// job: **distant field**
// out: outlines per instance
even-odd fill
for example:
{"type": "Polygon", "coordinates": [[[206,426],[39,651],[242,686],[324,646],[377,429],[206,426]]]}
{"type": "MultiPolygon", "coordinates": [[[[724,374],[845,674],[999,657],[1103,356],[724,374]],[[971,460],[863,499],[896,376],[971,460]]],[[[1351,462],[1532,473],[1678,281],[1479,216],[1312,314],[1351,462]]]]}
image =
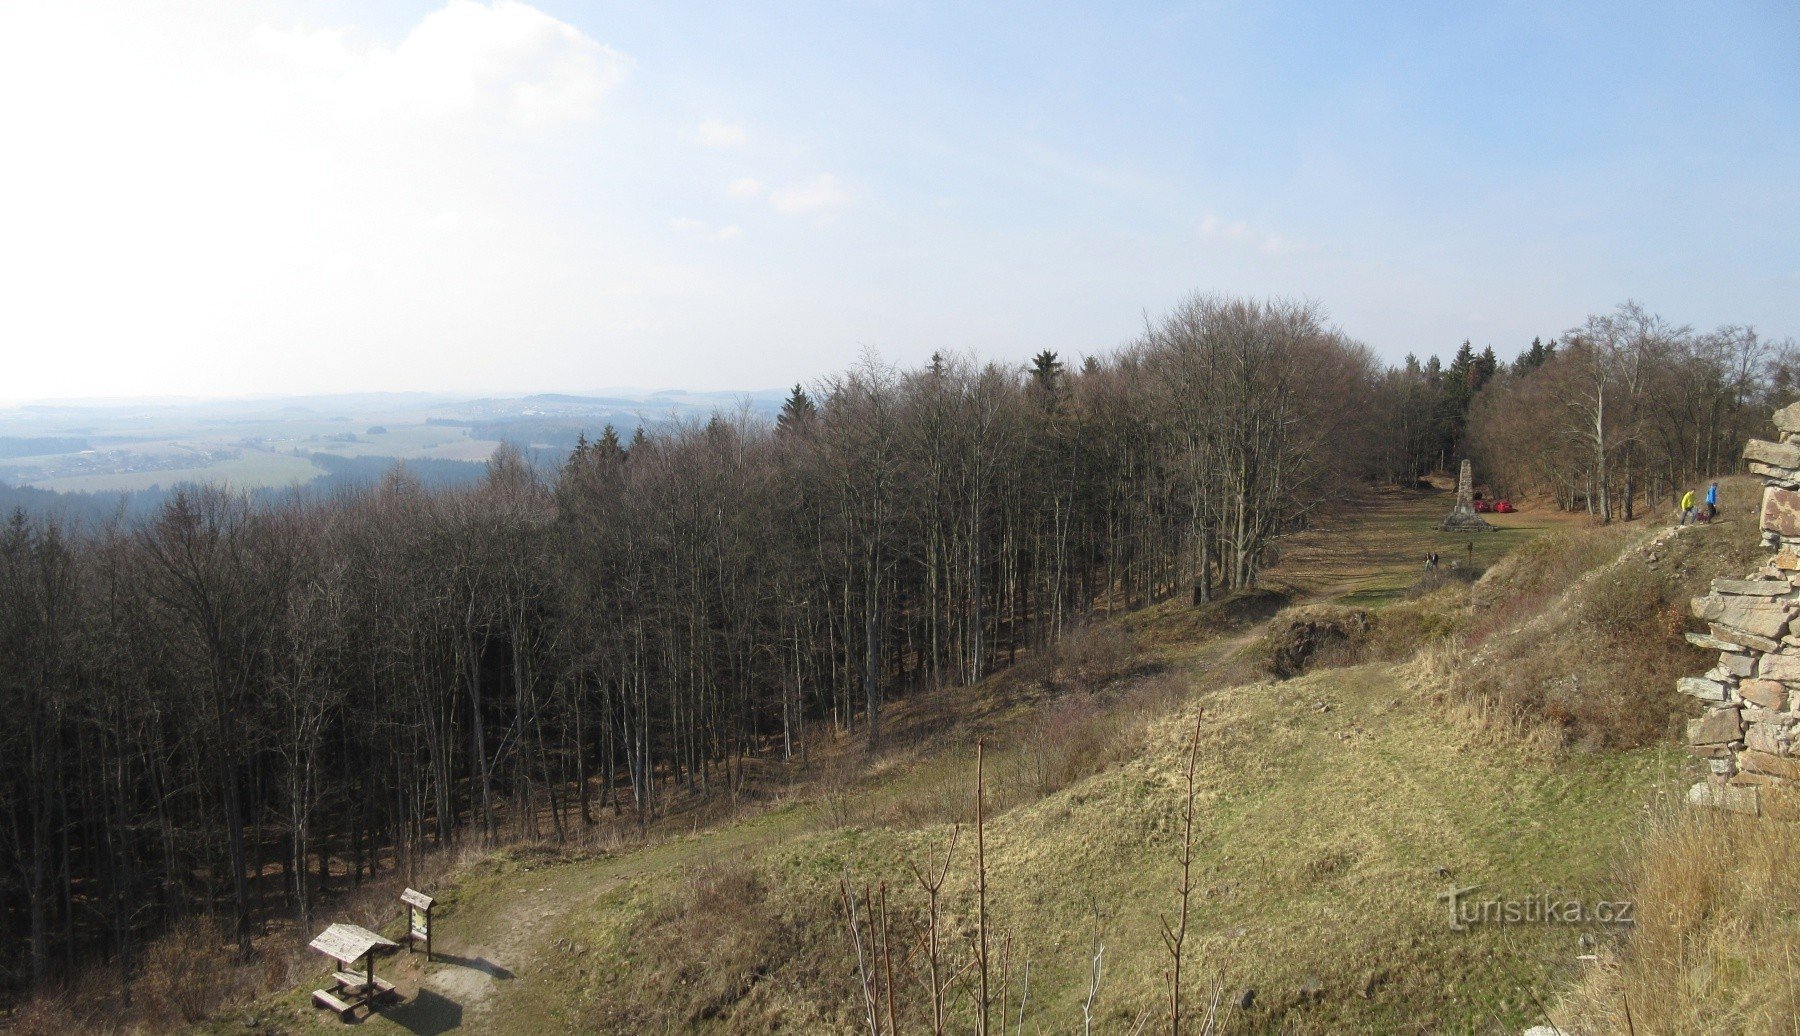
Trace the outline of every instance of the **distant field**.
{"type": "Polygon", "coordinates": [[[306,458],[259,451],[246,451],[242,456],[203,466],[74,476],[31,483],[36,487],[61,492],[112,492],[148,489],[157,486],[166,488],[182,482],[221,483],[240,489],[287,486],[308,481],[322,474],[323,470],[306,458]]]}
{"type": "Polygon", "coordinates": [[[454,426],[420,425],[376,425],[381,431],[372,432],[369,428],[354,429],[355,441],[340,441],[332,436],[346,434],[346,429],[333,429],[331,433],[293,438],[275,445],[286,451],[319,452],[348,457],[389,457],[401,460],[416,459],[485,460],[500,443],[489,440],[471,439],[466,428],[454,426]]]}

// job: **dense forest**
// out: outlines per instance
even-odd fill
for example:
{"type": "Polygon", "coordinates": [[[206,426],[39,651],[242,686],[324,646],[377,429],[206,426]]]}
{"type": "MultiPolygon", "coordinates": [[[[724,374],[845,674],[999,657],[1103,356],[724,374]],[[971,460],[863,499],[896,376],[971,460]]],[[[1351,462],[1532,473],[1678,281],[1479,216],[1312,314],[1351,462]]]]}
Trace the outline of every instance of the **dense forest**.
{"type": "Polygon", "coordinates": [[[306,920],[333,889],[459,841],[562,837],[607,815],[646,823],[673,794],[733,789],[748,757],[803,760],[821,730],[880,742],[886,705],[921,688],[966,685],[1094,614],[1253,587],[1277,537],[1370,482],[1410,483],[1472,452],[1498,486],[1621,518],[1703,475],[1733,469],[1741,444],[1791,386],[1792,352],[1735,327],[1701,335],[1625,306],[1501,364],[1491,349],[1387,369],[1308,305],[1197,297],[1156,322],[1137,343],[1069,366],[1047,351],[1023,369],[940,355],[920,369],[898,370],[873,358],[792,396],[774,423],[743,416],[620,436],[600,428],[550,474],[503,449],[473,485],[426,488],[401,468],[368,489],[251,499],[211,489],[179,489],[144,519],[77,523],[17,512],[0,530],[0,980],[14,996],[104,962],[126,980],[146,940],[183,915],[217,916],[245,952],[278,913],[306,920]]]}

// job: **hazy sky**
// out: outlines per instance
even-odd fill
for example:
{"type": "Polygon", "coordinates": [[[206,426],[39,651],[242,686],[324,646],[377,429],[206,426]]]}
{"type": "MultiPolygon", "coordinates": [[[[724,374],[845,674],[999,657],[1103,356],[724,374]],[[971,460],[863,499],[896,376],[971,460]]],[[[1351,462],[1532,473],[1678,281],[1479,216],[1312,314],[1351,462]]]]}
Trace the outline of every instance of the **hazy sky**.
{"type": "Polygon", "coordinates": [[[575,3],[4,0],[0,19],[0,397],[273,393],[358,390],[577,391],[607,386],[763,389],[843,368],[866,346],[908,364],[942,348],[1013,360],[1045,347],[1077,355],[1124,342],[1152,315],[1195,289],[1310,297],[1387,358],[1492,343],[1504,355],[1630,297],[1693,325],[1751,322],[1775,338],[1800,334],[1800,9],[1791,4],[946,3],[575,3]]]}

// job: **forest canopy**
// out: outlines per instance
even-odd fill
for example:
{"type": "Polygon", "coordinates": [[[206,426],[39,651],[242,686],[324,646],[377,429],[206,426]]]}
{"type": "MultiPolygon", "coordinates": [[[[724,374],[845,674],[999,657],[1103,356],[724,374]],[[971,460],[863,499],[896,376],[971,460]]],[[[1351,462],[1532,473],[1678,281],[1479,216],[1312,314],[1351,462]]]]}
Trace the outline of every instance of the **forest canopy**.
{"type": "Polygon", "coordinates": [[[1372,481],[1406,485],[1471,453],[1495,487],[1624,518],[1699,478],[1733,468],[1744,440],[1791,391],[1793,351],[1739,327],[1697,334],[1627,304],[1502,363],[1491,348],[1387,368],[1308,304],[1199,295],[1153,323],[1139,341],[1073,365],[1047,350],[1023,368],[944,354],[909,370],[870,357],[810,388],[797,385],[774,423],[739,416],[621,436],[600,428],[549,475],[504,448],[475,483],[428,489],[399,469],[368,490],[252,499],[211,488],[182,488],[142,521],[75,522],[15,512],[0,530],[0,851],[0,985],[18,995],[105,960],[127,977],[146,940],[183,915],[217,915],[246,952],[273,915],[307,919],[333,887],[462,840],[558,837],[608,811],[648,823],[671,793],[733,787],[745,758],[804,759],[821,726],[879,743],[887,704],[924,688],[967,685],[1092,615],[1253,587],[1277,537],[1372,481]]]}

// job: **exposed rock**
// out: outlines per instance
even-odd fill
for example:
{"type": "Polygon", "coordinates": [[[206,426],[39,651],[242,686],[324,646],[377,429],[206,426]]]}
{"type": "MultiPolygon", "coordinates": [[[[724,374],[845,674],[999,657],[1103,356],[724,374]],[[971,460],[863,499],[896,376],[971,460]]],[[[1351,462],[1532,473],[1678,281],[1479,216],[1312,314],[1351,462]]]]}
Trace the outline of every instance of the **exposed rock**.
{"type": "Polygon", "coordinates": [[[1743,732],[1740,711],[1736,708],[1711,709],[1700,719],[1688,721],[1688,743],[1692,745],[1704,745],[1728,743],[1739,739],[1743,732]]]}
{"type": "Polygon", "coordinates": [[[1238,993],[1232,1002],[1238,1011],[1248,1011],[1254,1003],[1255,997],[1255,990],[1250,987],[1243,987],[1238,993]]]}

